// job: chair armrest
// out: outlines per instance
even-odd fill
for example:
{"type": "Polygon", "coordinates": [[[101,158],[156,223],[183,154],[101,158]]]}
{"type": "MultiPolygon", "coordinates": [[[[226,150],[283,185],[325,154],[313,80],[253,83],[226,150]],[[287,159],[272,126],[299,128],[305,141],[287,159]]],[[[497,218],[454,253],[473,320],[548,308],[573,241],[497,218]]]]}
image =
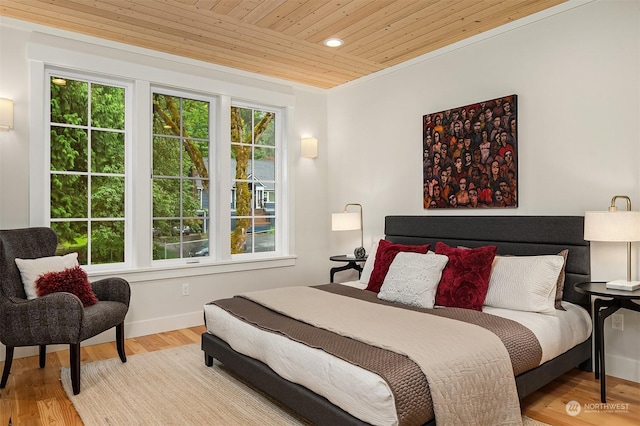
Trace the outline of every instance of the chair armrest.
{"type": "Polygon", "coordinates": [[[12,297],[4,301],[0,310],[0,338],[6,346],[28,346],[46,344],[78,343],[84,314],[82,303],[74,294],[62,292],[56,292],[33,300],[29,300],[12,297]]]}
{"type": "Polygon", "coordinates": [[[128,306],[130,301],[130,285],[126,280],[116,277],[111,277],[96,281],[91,283],[92,288],[99,301],[115,301],[123,303],[128,306]]]}

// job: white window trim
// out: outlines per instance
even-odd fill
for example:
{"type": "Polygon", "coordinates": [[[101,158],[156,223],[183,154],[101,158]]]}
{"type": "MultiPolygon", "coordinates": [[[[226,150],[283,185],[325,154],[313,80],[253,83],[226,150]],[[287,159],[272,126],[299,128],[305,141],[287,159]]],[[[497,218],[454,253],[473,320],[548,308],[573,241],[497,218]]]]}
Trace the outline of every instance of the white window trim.
{"type": "MultiPolygon", "coordinates": [[[[281,232],[279,250],[275,253],[244,255],[222,255],[229,252],[229,239],[215,238],[213,242],[217,253],[217,259],[184,259],[181,263],[160,267],[152,263],[147,241],[151,241],[151,189],[143,190],[141,185],[133,185],[128,194],[127,220],[134,223],[127,228],[136,227],[136,238],[127,235],[128,264],[92,265],[86,269],[92,279],[117,273],[122,276],[141,280],[211,274],[295,265],[296,256],[291,254],[294,247],[292,194],[293,184],[287,177],[287,168],[293,164],[288,157],[287,138],[294,136],[291,126],[295,99],[290,87],[266,84],[276,90],[261,88],[258,80],[212,71],[204,62],[201,66],[157,58],[152,59],[133,56],[115,48],[92,45],[79,41],[36,33],[28,45],[30,96],[30,196],[29,222],[31,226],[48,226],[48,210],[41,208],[48,203],[48,188],[44,183],[48,178],[48,163],[44,155],[48,135],[43,128],[48,112],[48,105],[42,95],[47,92],[45,70],[51,67],[109,76],[117,80],[131,81],[133,85],[131,92],[134,107],[131,112],[135,123],[151,122],[151,86],[176,87],[182,90],[207,94],[218,98],[216,122],[214,126],[216,146],[219,150],[216,161],[216,201],[227,208],[216,208],[218,215],[209,223],[216,226],[218,235],[224,235],[219,231],[230,229],[230,194],[227,190],[230,178],[230,115],[231,99],[241,99],[253,106],[264,105],[273,110],[279,104],[281,132],[280,164],[277,168],[282,191],[277,198],[281,232]],[[214,79],[229,76],[229,81],[214,79]],[[146,223],[150,226],[139,226],[146,223]]],[[[149,182],[151,127],[138,125],[133,128],[133,144],[127,171],[131,180],[142,178],[149,182]],[[148,141],[144,145],[136,142],[141,140],[148,141]]]]}

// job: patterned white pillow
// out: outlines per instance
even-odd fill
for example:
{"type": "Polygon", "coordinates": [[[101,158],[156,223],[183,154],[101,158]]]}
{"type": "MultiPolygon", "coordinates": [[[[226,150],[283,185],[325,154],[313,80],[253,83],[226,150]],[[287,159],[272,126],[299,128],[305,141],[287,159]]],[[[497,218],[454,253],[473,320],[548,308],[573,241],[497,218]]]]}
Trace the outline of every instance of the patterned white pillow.
{"type": "Polygon", "coordinates": [[[555,298],[557,281],[564,262],[563,256],[557,255],[543,255],[539,256],[496,256],[493,265],[489,282],[489,286],[484,305],[495,307],[522,311],[537,312],[551,315],[555,315],[555,298]]]}
{"type": "Polygon", "coordinates": [[[48,272],[60,272],[68,268],[72,268],[78,265],[77,258],[79,254],[75,252],[62,256],[55,256],[32,259],[24,259],[16,258],[15,262],[20,272],[27,299],[36,299],[37,295],[35,283],[40,276],[48,272]]]}
{"type": "Polygon", "coordinates": [[[401,252],[397,254],[390,266],[378,295],[379,299],[392,302],[396,302],[412,306],[430,309],[434,307],[436,291],[444,268],[448,261],[448,257],[430,251],[425,254],[408,252],[401,252]]]}

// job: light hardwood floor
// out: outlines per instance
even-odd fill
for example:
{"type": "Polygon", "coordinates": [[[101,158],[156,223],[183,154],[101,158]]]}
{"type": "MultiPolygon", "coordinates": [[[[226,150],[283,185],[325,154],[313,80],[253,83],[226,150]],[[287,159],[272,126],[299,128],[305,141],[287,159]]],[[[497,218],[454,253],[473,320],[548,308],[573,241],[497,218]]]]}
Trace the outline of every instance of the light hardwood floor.
{"type": "MultiPolygon", "coordinates": [[[[533,419],[553,425],[585,425],[610,426],[640,425],[640,384],[608,376],[607,388],[608,406],[601,405],[599,398],[599,382],[595,380],[592,373],[573,370],[525,399],[521,404],[523,414],[533,419]],[[565,408],[568,401],[579,402],[582,411],[576,416],[568,415],[565,408]]],[[[47,354],[47,367],[39,369],[37,357],[15,359],[7,387],[0,391],[0,426],[8,425],[11,419],[12,425],[82,425],[82,422],[65,393],[59,379],[61,366],[68,366],[68,351],[47,354]]],[[[128,356],[199,342],[204,327],[200,326],[175,331],[127,339],[126,350],[128,356]]],[[[83,364],[111,358],[118,358],[114,343],[82,347],[81,355],[83,364]]],[[[1,369],[5,363],[0,363],[1,369]]]]}

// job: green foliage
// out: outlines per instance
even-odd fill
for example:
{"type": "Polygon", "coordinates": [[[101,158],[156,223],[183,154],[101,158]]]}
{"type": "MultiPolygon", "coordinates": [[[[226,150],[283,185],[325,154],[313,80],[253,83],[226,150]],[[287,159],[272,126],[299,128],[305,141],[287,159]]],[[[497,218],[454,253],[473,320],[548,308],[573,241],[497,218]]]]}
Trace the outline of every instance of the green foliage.
{"type": "Polygon", "coordinates": [[[72,247],[81,252],[82,263],[88,263],[86,247],[91,246],[91,263],[103,263],[122,262],[124,258],[124,222],[120,220],[107,227],[104,223],[92,222],[90,227],[89,207],[93,218],[124,218],[124,136],[123,131],[125,118],[124,89],[67,79],[65,85],[50,84],[51,95],[50,116],[52,121],[50,146],[51,162],[51,197],[50,204],[52,224],[58,235],[60,250],[64,251],[72,247]],[[101,128],[92,130],[89,138],[88,130],[89,118],[92,126],[101,128]],[[89,229],[91,229],[91,241],[87,243],[89,229]],[[107,174],[102,176],[93,175],[88,172],[107,174]]]}
{"type": "MultiPolygon", "coordinates": [[[[60,251],[79,251],[82,263],[98,264],[124,261],[125,195],[125,88],[68,79],[65,85],[50,83],[51,99],[50,107],[51,127],[50,131],[51,209],[52,226],[58,234],[60,251]]],[[[182,250],[168,252],[161,247],[182,242],[181,228],[188,225],[193,232],[201,232],[204,228],[201,213],[200,191],[209,192],[209,171],[205,162],[210,154],[210,115],[209,102],[161,94],[153,94],[153,141],[152,164],[154,259],[179,256],[182,250]]],[[[232,157],[237,160],[236,183],[238,216],[250,216],[252,191],[247,178],[252,160],[273,160],[275,156],[275,113],[255,109],[234,107],[232,114],[232,157]]],[[[235,245],[242,248],[252,221],[240,217],[236,222],[235,245]]]]}
{"type": "MultiPolygon", "coordinates": [[[[50,84],[51,98],[50,109],[51,125],[51,198],[50,202],[52,225],[58,234],[61,251],[76,249],[82,253],[83,263],[108,263],[124,261],[125,170],[125,88],[69,79],[62,85],[53,83],[53,78],[50,84]]],[[[156,94],[154,98],[153,130],[155,135],[153,150],[153,217],[179,219],[154,221],[154,229],[166,235],[171,235],[172,230],[180,225],[179,217],[193,218],[194,229],[203,228],[197,220],[200,203],[196,180],[208,191],[208,173],[204,160],[209,154],[209,102],[156,94]]]]}
{"type": "Polygon", "coordinates": [[[115,238],[119,241],[124,242],[124,221],[107,221],[105,222],[93,222],[91,236],[91,259],[92,263],[107,263],[124,262],[124,244],[112,244],[111,240],[115,238]]]}
{"type": "MultiPolygon", "coordinates": [[[[233,110],[237,111],[238,115],[241,120],[240,130],[234,138],[232,131],[232,143],[239,143],[259,145],[261,147],[256,147],[253,152],[253,159],[258,160],[271,160],[275,158],[275,120],[272,119],[274,113],[269,113],[265,111],[248,109],[249,108],[232,107],[233,110]],[[262,130],[262,132],[254,134],[253,128],[262,122],[267,124],[262,130]]],[[[231,154],[231,158],[236,159],[236,149],[232,149],[231,154]]]]}
{"type": "Polygon", "coordinates": [[[122,88],[96,84],[91,84],[91,118],[92,126],[98,128],[113,129],[124,130],[125,120],[124,112],[125,98],[125,92],[122,88]]]}

